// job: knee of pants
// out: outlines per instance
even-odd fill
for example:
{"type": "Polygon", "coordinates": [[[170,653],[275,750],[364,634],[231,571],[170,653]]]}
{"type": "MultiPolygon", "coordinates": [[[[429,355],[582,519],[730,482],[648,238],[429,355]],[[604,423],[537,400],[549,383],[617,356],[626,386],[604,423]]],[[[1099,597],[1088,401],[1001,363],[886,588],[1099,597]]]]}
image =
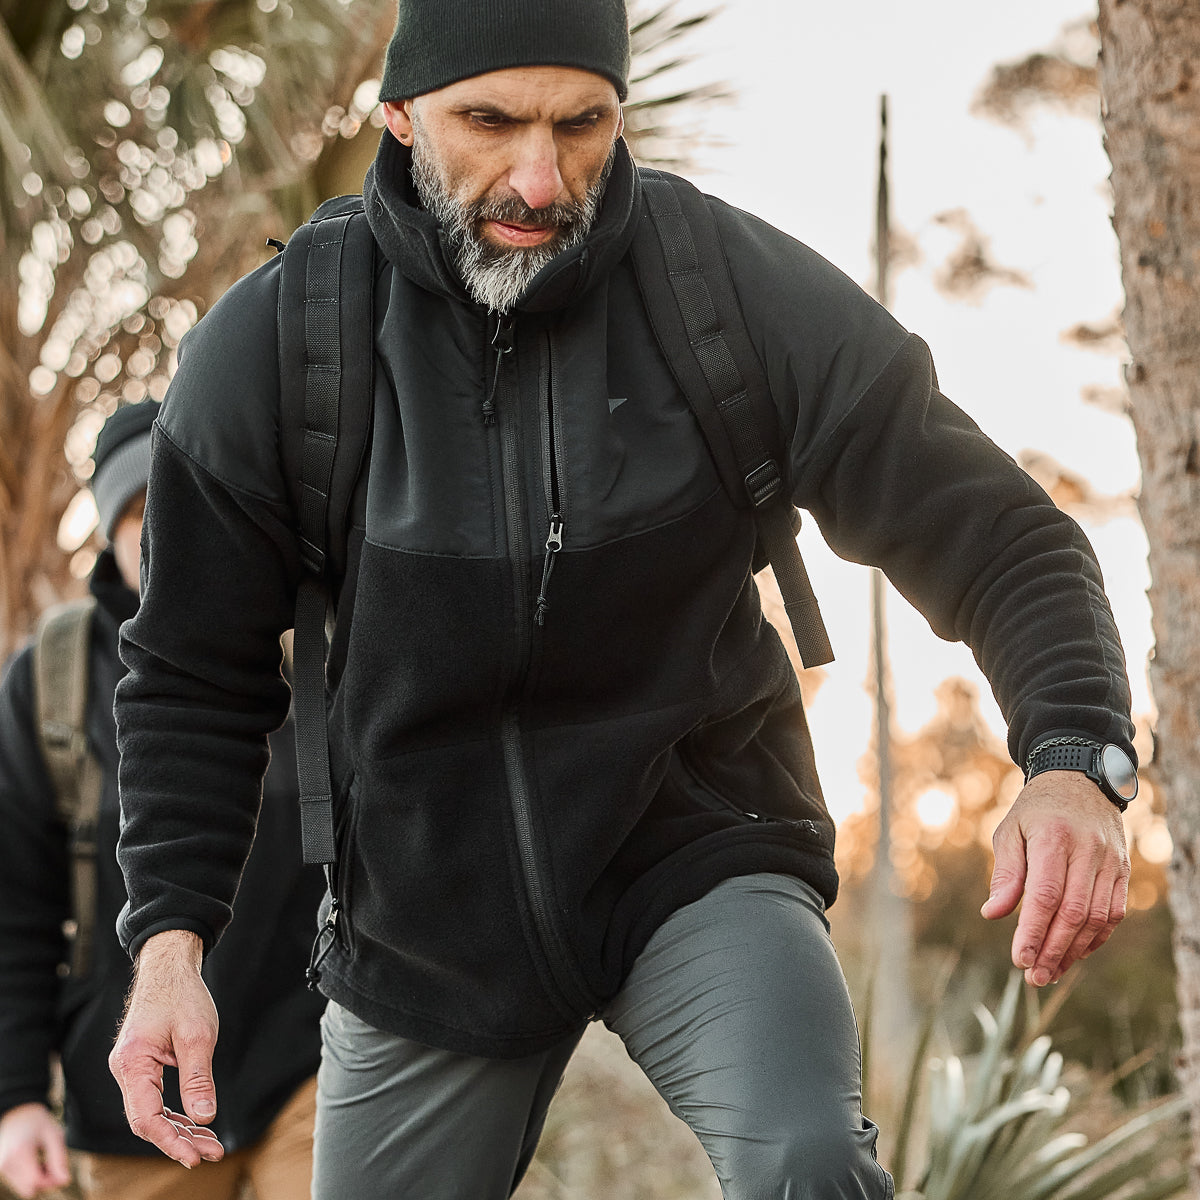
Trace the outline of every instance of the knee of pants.
{"type": "Polygon", "coordinates": [[[725,1194],[728,1200],[890,1200],[894,1191],[890,1177],[878,1163],[875,1154],[877,1128],[865,1118],[859,1128],[790,1128],[770,1133],[763,1131],[739,1139],[730,1149],[726,1166],[729,1176],[725,1194]]]}

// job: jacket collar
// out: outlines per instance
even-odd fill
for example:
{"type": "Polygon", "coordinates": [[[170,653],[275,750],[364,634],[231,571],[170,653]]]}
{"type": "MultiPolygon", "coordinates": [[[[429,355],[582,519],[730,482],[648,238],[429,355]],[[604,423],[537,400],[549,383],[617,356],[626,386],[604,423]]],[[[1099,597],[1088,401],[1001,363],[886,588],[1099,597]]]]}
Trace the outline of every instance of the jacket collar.
{"type": "Polygon", "coordinates": [[[97,607],[117,626],[136,615],[139,605],[139,596],[124,583],[111,548],[105,548],[99,555],[90,579],[90,590],[97,600],[97,607]]]}
{"type": "MultiPolygon", "coordinates": [[[[385,130],[375,159],[364,181],[364,204],[370,226],[387,259],[408,278],[429,291],[472,304],[455,269],[442,232],[434,218],[420,206],[411,177],[411,151],[385,130]]],[[[623,138],[617,143],[615,160],[593,228],[583,242],[557,256],[536,275],[516,308],[522,312],[546,312],[573,304],[610,271],[626,253],[634,237],[640,209],[640,179],[623,138]]]]}

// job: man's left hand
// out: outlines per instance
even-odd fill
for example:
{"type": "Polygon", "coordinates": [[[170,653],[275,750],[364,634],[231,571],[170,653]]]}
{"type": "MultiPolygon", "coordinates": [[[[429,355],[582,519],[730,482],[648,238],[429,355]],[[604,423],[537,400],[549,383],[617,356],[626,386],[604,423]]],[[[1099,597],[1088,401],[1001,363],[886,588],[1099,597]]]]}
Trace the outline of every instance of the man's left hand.
{"type": "Polygon", "coordinates": [[[989,898],[981,910],[986,919],[999,919],[1011,913],[1025,896],[1012,945],[1012,962],[1025,971],[1026,982],[1036,986],[1057,982],[1071,965],[1102,946],[1126,914],[1130,862],[1121,814],[1092,781],[1078,771],[1050,771],[1037,775],[1025,786],[993,836],[995,862],[989,898]]]}

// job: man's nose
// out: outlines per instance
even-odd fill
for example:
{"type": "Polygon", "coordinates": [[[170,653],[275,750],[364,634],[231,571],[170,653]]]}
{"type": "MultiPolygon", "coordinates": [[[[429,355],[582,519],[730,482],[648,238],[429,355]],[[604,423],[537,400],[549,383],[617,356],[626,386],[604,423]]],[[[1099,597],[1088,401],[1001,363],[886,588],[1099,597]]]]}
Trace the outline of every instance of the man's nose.
{"type": "Polygon", "coordinates": [[[543,209],[558,200],[563,190],[563,180],[559,169],[558,150],[551,132],[530,130],[528,136],[522,139],[517,160],[509,176],[509,185],[531,209],[543,209]]]}

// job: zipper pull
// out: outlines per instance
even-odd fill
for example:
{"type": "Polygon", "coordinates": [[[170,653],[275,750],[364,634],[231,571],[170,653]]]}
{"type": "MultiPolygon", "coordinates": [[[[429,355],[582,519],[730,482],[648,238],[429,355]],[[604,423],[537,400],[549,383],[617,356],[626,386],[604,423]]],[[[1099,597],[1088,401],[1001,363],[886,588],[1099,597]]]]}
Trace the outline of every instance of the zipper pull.
{"type": "Polygon", "coordinates": [[[545,623],[545,617],[549,609],[549,605],[546,593],[556,557],[562,547],[562,537],[564,525],[561,516],[556,513],[551,517],[549,532],[545,543],[546,555],[540,592],[536,603],[534,617],[536,624],[542,627],[545,623]]]}
{"type": "Polygon", "coordinates": [[[497,314],[496,328],[491,340],[491,345],[496,355],[495,367],[490,391],[484,402],[482,411],[485,425],[494,425],[496,420],[495,398],[497,390],[501,367],[504,357],[513,351],[515,338],[514,321],[510,314],[497,314]]]}
{"type": "Polygon", "coordinates": [[[336,939],[340,901],[334,896],[326,918],[313,943],[309,965],[305,973],[308,990],[316,991],[321,976],[320,967],[332,948],[336,939]]]}

